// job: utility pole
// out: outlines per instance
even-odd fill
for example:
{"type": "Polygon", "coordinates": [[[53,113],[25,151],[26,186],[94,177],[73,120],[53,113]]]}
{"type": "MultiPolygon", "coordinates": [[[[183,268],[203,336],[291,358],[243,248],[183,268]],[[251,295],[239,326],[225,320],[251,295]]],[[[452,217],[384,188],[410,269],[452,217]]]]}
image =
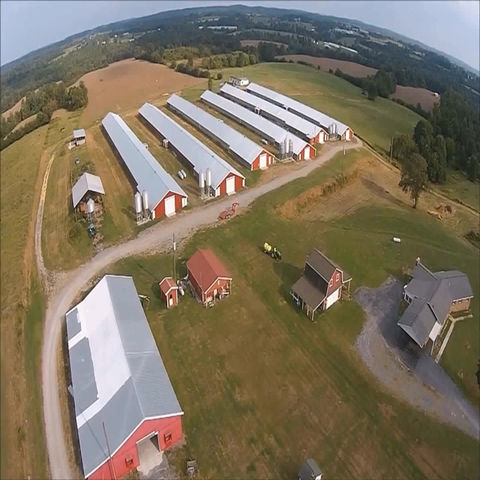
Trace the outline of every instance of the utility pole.
{"type": "Polygon", "coordinates": [[[107,448],[108,456],[111,469],[111,471],[114,480],[117,480],[116,474],[111,455],[108,439],[104,422],[102,422],[103,429],[105,437],[107,448]]]}
{"type": "Polygon", "coordinates": [[[390,155],[390,163],[392,163],[393,149],[393,142],[394,136],[391,137],[390,155]]]}
{"type": "Polygon", "coordinates": [[[176,281],[176,246],[175,235],[173,232],[173,277],[175,283],[176,281]]]}

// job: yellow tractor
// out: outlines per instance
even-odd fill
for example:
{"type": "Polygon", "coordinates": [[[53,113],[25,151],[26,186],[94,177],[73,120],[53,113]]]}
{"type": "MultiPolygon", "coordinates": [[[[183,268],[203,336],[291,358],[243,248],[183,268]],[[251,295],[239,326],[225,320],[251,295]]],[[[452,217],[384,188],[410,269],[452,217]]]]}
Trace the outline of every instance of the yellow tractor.
{"type": "Polygon", "coordinates": [[[264,253],[270,256],[274,259],[277,260],[281,260],[282,256],[281,257],[281,252],[275,247],[274,247],[267,242],[265,242],[263,248],[264,253]]]}

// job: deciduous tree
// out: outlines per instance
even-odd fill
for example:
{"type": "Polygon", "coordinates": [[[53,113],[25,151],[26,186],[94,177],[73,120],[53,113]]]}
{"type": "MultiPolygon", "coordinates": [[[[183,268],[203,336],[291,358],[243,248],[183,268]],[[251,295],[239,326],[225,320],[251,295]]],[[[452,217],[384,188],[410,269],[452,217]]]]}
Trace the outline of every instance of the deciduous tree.
{"type": "Polygon", "coordinates": [[[412,208],[416,208],[420,194],[426,188],[428,176],[427,175],[427,164],[425,159],[418,153],[413,153],[412,155],[404,160],[401,165],[401,178],[399,184],[403,191],[409,193],[414,203],[412,208]]]}

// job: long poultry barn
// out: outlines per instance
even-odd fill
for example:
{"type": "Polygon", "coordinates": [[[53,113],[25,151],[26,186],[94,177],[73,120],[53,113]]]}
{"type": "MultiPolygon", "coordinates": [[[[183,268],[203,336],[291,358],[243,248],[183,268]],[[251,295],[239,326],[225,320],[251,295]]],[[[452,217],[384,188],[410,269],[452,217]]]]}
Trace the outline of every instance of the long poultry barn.
{"type": "Polygon", "coordinates": [[[182,411],[170,381],[141,304],[132,278],[127,276],[105,275],[83,300],[66,314],[66,326],[71,378],[70,390],[73,396],[78,440],[84,477],[89,480],[112,479],[119,478],[136,468],[149,470],[152,466],[152,459],[161,460],[161,452],[178,443],[183,438],[182,427],[182,411]]]}
{"type": "Polygon", "coordinates": [[[202,191],[205,187],[209,195],[216,197],[225,194],[233,194],[245,186],[245,177],[205,145],[187,131],[171,118],[156,107],[146,102],[139,110],[139,114],[162,140],[167,140],[169,148],[171,148],[192,167],[198,179],[202,191]]]}
{"type": "Polygon", "coordinates": [[[321,127],[285,109],[246,91],[226,83],[221,88],[220,93],[226,97],[280,125],[282,127],[293,132],[296,135],[312,144],[319,143],[324,143],[328,133],[321,127]]]}
{"type": "Polygon", "coordinates": [[[200,97],[205,103],[253,131],[272,143],[278,148],[281,159],[293,156],[296,160],[307,160],[314,157],[317,154],[315,148],[295,135],[267,119],[220,95],[216,94],[207,89],[200,97]]]}
{"type": "Polygon", "coordinates": [[[353,132],[350,127],[327,115],[311,107],[280,93],[262,86],[255,83],[251,83],[246,87],[247,91],[297,115],[321,127],[328,132],[329,139],[339,139],[350,141],[353,137],[353,132]]]}
{"type": "Polygon", "coordinates": [[[152,219],[173,215],[187,204],[187,195],[171,176],[164,170],[142,142],[138,138],[119,115],[109,112],[101,122],[113,148],[124,163],[136,183],[136,188],[149,204],[143,206],[149,210],[152,219]]]}
{"type": "Polygon", "coordinates": [[[275,158],[272,153],[258,145],[250,139],[231,127],[221,120],[183,98],[173,93],[168,100],[167,104],[171,110],[185,118],[231,153],[237,159],[245,166],[251,170],[264,169],[268,167],[274,163],[275,158]]]}

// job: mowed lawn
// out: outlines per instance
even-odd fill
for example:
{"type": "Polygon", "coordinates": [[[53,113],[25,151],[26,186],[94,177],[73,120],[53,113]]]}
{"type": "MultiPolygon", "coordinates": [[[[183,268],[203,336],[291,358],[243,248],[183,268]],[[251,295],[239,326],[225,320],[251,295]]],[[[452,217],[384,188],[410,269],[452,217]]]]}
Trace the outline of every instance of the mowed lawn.
{"type": "MultiPolygon", "coordinates": [[[[353,128],[354,132],[364,138],[376,148],[385,152],[389,151],[392,135],[411,134],[414,127],[421,117],[410,110],[390,100],[378,97],[375,101],[368,100],[366,96],[361,95],[361,89],[331,74],[304,65],[285,63],[264,63],[246,67],[241,70],[250,80],[278,91],[327,114],[345,123],[353,128]]],[[[228,79],[229,75],[239,75],[239,69],[222,69],[224,79],[228,79]]]]}
{"type": "Polygon", "coordinates": [[[48,126],[43,126],[1,152],[1,317],[0,330],[1,362],[0,429],[1,435],[0,478],[47,478],[47,469],[41,403],[40,366],[38,362],[43,324],[43,297],[36,276],[33,252],[32,212],[36,207],[36,195],[37,177],[44,168],[47,159],[42,156],[48,126]]]}
{"type": "MultiPolygon", "coordinates": [[[[288,220],[279,215],[276,207],[350,166],[356,159],[348,156],[341,161],[337,158],[305,179],[298,180],[259,199],[250,211],[219,227],[198,233],[180,252],[178,272],[185,273],[184,261],[199,247],[211,247],[224,262],[234,278],[231,296],[209,309],[204,309],[187,295],[176,309],[165,311],[159,296],[158,281],[172,272],[172,255],[128,258],[109,268],[107,272],[133,275],[138,292],[152,297],[146,313],[183,410],[187,448],[173,459],[183,471],[185,455],[197,459],[203,478],[294,478],[303,460],[312,455],[330,478],[474,478],[479,472],[478,443],[456,430],[438,423],[390,396],[363,365],[353,345],[364,321],[362,309],[352,300],[341,301],[313,324],[292,305],[288,290],[301,273],[306,253],[318,246],[353,275],[353,288],[363,285],[378,286],[391,274],[398,274],[419,255],[433,268],[460,268],[468,273],[477,292],[476,250],[452,236],[430,217],[409,207],[377,205],[362,207],[349,216],[325,222],[305,216],[288,220]],[[260,251],[265,239],[279,247],[283,255],[282,262],[275,262],[260,251]],[[394,231],[402,236],[402,244],[396,246],[390,241],[394,231]]],[[[475,362],[478,355],[478,327],[470,327],[471,348],[476,353],[468,358],[475,362]]],[[[325,208],[328,200],[319,202],[318,208],[325,208]]],[[[476,365],[470,365],[467,372],[471,375],[476,365]]]]}

